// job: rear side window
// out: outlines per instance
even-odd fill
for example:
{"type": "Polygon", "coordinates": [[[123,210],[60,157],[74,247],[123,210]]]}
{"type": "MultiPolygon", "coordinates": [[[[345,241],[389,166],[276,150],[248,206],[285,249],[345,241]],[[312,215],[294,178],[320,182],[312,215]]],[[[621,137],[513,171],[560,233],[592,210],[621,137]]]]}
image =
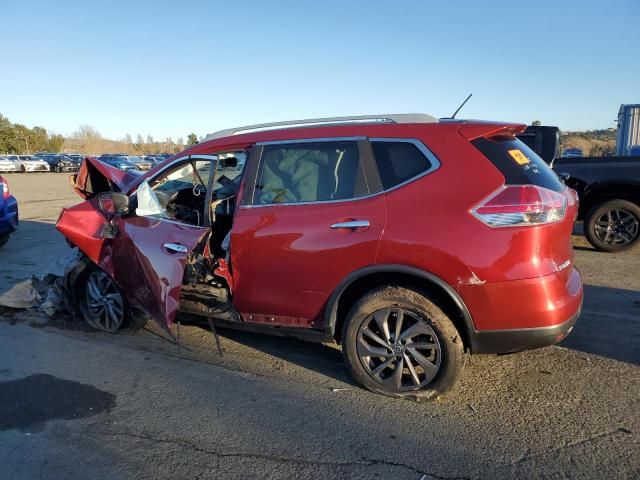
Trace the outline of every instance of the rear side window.
{"type": "Polygon", "coordinates": [[[254,204],[263,205],[289,203],[334,201],[361,197],[369,194],[359,153],[357,141],[325,141],[323,142],[306,142],[265,145],[262,154],[254,195],[254,204]]]}
{"type": "Polygon", "coordinates": [[[416,141],[410,140],[377,140],[371,139],[371,144],[375,160],[383,187],[386,190],[398,185],[435,168],[437,162],[433,159],[427,158],[427,149],[416,141]]]}
{"type": "Polygon", "coordinates": [[[526,144],[519,140],[511,137],[495,137],[490,139],[480,138],[470,142],[483,153],[505,177],[506,184],[513,185],[524,185],[528,184],[540,186],[558,192],[564,191],[565,186],[547,164],[532,150],[526,144]]]}

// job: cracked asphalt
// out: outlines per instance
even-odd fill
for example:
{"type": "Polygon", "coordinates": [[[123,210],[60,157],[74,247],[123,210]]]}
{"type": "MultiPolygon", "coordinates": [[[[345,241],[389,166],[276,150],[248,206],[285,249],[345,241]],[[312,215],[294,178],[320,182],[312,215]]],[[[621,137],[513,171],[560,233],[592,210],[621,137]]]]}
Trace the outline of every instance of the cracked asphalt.
{"type": "MultiPolygon", "coordinates": [[[[592,251],[581,237],[575,235],[576,260],[586,283],[584,312],[572,334],[559,346],[504,356],[469,356],[461,384],[451,395],[434,402],[417,403],[378,396],[356,387],[348,376],[337,346],[309,344],[298,340],[220,329],[224,357],[218,357],[211,334],[198,325],[181,325],[181,348],[167,341],[152,323],[136,334],[110,335],[89,331],[82,324],[60,317],[50,319],[36,311],[0,311],[0,479],[187,479],[228,478],[232,479],[339,478],[369,479],[540,478],[640,478],[640,251],[608,255],[592,251]]],[[[42,270],[51,259],[64,255],[68,247],[52,227],[61,206],[78,202],[63,174],[8,175],[12,190],[19,199],[23,224],[0,253],[0,292],[42,270]]]]}

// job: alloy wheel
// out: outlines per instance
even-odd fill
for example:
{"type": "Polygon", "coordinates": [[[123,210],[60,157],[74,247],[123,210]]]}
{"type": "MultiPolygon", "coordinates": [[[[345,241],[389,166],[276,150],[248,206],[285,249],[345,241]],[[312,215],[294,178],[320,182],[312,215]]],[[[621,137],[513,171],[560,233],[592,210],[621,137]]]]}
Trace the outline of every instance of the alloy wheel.
{"type": "Polygon", "coordinates": [[[414,312],[397,307],[378,310],[364,320],[358,331],[356,345],[359,358],[367,372],[373,379],[391,389],[398,391],[417,390],[432,382],[438,373],[442,358],[442,352],[440,343],[435,332],[429,323],[414,312]]]}
{"type": "Polygon", "coordinates": [[[638,219],[629,211],[621,209],[613,209],[605,212],[595,220],[595,235],[599,240],[608,245],[622,246],[633,242],[638,235],[639,227],[638,219]]]}
{"type": "Polygon", "coordinates": [[[125,317],[124,301],[118,289],[111,278],[104,272],[97,270],[91,273],[87,278],[85,294],[87,311],[86,320],[94,328],[112,333],[116,332],[123,324],[125,317]]]}

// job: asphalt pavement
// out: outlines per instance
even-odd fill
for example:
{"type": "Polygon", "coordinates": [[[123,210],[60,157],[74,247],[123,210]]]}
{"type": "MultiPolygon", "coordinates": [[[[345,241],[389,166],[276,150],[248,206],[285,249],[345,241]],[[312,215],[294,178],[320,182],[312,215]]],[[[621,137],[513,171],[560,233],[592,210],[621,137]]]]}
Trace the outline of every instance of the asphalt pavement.
{"type": "MultiPolygon", "coordinates": [[[[395,479],[516,478],[640,478],[640,251],[609,255],[593,251],[581,237],[575,235],[576,261],[585,279],[585,309],[573,333],[559,346],[504,356],[469,356],[462,380],[455,392],[432,403],[398,400],[375,395],[356,386],[347,374],[338,346],[305,343],[298,340],[220,329],[224,356],[219,358],[211,333],[197,325],[181,325],[181,348],[168,341],[152,323],[136,334],[110,335],[88,330],[80,323],[60,317],[49,318],[37,311],[0,311],[0,479],[181,479],[390,478],[395,479]]],[[[20,202],[22,223],[17,233],[0,252],[0,292],[44,269],[49,262],[69,251],[63,239],[52,226],[62,206],[78,202],[63,174],[7,175],[11,187],[20,202]]]]}

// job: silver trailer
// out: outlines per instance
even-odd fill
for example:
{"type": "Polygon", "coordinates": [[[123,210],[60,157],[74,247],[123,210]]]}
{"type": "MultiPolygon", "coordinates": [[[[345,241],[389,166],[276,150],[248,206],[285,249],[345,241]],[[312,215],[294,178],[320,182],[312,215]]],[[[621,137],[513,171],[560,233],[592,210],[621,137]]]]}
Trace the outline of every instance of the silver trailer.
{"type": "Polygon", "coordinates": [[[640,104],[628,104],[626,105],[621,105],[618,116],[618,123],[616,147],[616,156],[625,156],[640,155],[640,104]]]}

